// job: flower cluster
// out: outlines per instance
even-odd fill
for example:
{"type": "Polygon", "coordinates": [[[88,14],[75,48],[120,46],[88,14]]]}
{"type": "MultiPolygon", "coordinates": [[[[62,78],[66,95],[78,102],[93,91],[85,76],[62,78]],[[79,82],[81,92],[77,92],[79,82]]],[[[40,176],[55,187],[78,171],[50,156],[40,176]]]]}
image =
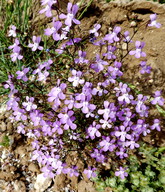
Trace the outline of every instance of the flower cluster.
{"type": "MultiPolygon", "coordinates": [[[[35,69],[30,67],[23,66],[21,70],[17,71],[15,75],[10,75],[8,80],[4,86],[10,89],[9,99],[7,103],[8,110],[13,110],[11,120],[17,122],[17,132],[25,135],[33,140],[32,145],[34,150],[32,156],[32,160],[37,160],[40,164],[45,177],[53,177],[61,173],[70,174],[70,176],[77,176],[80,174],[78,165],[68,165],[65,158],[68,154],[70,150],[80,153],[82,158],[93,158],[96,163],[85,167],[84,172],[88,178],[96,176],[94,165],[106,163],[109,158],[121,160],[128,157],[130,151],[139,147],[138,140],[155,129],[160,132],[161,122],[159,119],[150,116],[150,110],[156,105],[163,105],[164,101],[160,91],[156,91],[153,100],[142,94],[138,94],[122,79],[124,66],[123,62],[119,60],[117,52],[120,48],[118,42],[131,44],[135,43],[135,50],[129,48],[127,54],[134,55],[137,59],[141,57],[146,57],[146,53],[141,50],[144,48],[145,43],[139,41],[133,42],[127,31],[122,34],[122,29],[117,25],[112,31],[99,40],[99,35],[98,31],[102,26],[99,24],[95,24],[93,29],[89,30],[89,41],[94,48],[100,46],[104,52],[99,51],[96,55],[94,60],[89,60],[86,53],[82,48],[74,49],[82,39],[75,37],[73,31],[75,26],[80,24],[80,21],[75,18],[78,11],[78,6],[68,2],[67,10],[67,14],[62,13],[58,15],[58,19],[53,17],[53,27],[45,29],[45,36],[52,36],[54,41],[57,41],[56,47],[55,58],[50,58],[51,54],[45,61],[38,64],[35,69]],[[66,55],[69,61],[64,67],[63,75],[58,66],[59,61],[65,62],[66,55]],[[91,34],[95,37],[91,41],[91,34]],[[77,50],[77,52],[73,54],[73,50],[77,50]],[[65,40],[64,44],[62,40],[65,40]]],[[[52,17],[52,6],[59,3],[55,0],[42,0],[42,5],[47,6],[39,12],[45,13],[47,17],[52,17]]],[[[13,62],[24,57],[18,54],[20,53],[19,40],[15,38],[15,43],[8,49],[12,49],[15,55],[11,57],[13,62]]],[[[33,42],[28,45],[34,53],[37,49],[44,51],[42,46],[39,45],[41,40],[41,36],[32,36],[33,42]]],[[[145,61],[141,61],[141,74],[150,73],[151,68],[147,66],[145,61]]],[[[116,176],[120,176],[122,179],[128,175],[125,168],[121,167],[115,173],[116,176]]],[[[160,27],[155,21],[155,17],[152,16],[150,26],[160,27]]],[[[15,29],[13,26],[10,32],[15,37],[15,29]]]]}

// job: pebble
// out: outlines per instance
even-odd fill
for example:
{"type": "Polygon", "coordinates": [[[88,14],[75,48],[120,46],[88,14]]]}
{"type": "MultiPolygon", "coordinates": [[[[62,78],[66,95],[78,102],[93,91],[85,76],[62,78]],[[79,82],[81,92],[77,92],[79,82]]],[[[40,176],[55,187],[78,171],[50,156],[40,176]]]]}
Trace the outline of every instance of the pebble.
{"type": "Polygon", "coordinates": [[[0,125],[0,130],[1,132],[5,132],[7,127],[5,123],[2,121],[0,125]]]}
{"type": "Polygon", "coordinates": [[[11,122],[8,122],[7,125],[7,129],[10,135],[13,131],[13,126],[11,122]]]}
{"type": "Polygon", "coordinates": [[[24,182],[16,180],[13,185],[14,187],[15,192],[26,192],[26,187],[24,183],[24,182]]]}
{"type": "Polygon", "coordinates": [[[43,176],[43,173],[42,173],[38,175],[37,176],[36,181],[34,185],[34,187],[36,190],[36,192],[43,192],[51,185],[52,179],[47,177],[47,178],[43,176]]]}
{"type": "Polygon", "coordinates": [[[29,171],[34,172],[35,172],[39,173],[40,171],[38,165],[33,163],[30,163],[28,167],[29,171]]]}

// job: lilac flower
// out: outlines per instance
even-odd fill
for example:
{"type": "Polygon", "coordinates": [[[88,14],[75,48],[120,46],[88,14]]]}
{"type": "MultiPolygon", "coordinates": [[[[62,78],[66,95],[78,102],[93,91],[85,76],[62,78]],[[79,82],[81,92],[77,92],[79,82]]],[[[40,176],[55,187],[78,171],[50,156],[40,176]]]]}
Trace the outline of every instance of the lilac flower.
{"type": "Polygon", "coordinates": [[[86,65],[89,61],[85,59],[86,55],[86,52],[81,52],[83,51],[79,50],[78,53],[79,58],[74,59],[75,63],[77,64],[77,63],[81,64],[86,63],[86,65]]]}
{"type": "Polygon", "coordinates": [[[91,124],[87,130],[87,132],[89,136],[92,140],[95,139],[95,136],[98,137],[102,136],[101,135],[101,133],[97,130],[101,127],[100,126],[99,124],[96,124],[96,122],[93,122],[92,125],[91,124]]]}
{"type": "Polygon", "coordinates": [[[86,169],[82,172],[87,175],[88,178],[95,177],[98,175],[94,172],[96,169],[96,168],[87,167],[89,168],[87,169],[86,169]]]}
{"type": "Polygon", "coordinates": [[[147,97],[142,95],[143,94],[139,94],[138,97],[138,101],[132,102],[136,104],[136,109],[135,107],[137,114],[138,112],[140,116],[143,117],[145,116],[146,118],[148,115],[148,108],[144,103],[147,99],[147,97]]]}
{"type": "Polygon", "coordinates": [[[72,74],[73,76],[68,78],[69,83],[70,82],[74,82],[71,84],[75,87],[76,87],[80,84],[84,84],[85,80],[84,79],[80,79],[81,75],[82,77],[82,72],[80,71],[72,70],[72,74]]]}
{"type": "Polygon", "coordinates": [[[120,159],[122,159],[128,157],[128,154],[124,152],[126,152],[126,149],[122,148],[121,147],[119,152],[118,150],[116,153],[116,155],[120,157],[120,159]]]}
{"type": "Polygon", "coordinates": [[[43,47],[41,46],[39,46],[40,40],[41,42],[41,38],[39,35],[38,37],[34,36],[32,37],[33,43],[34,44],[30,43],[29,43],[28,47],[32,48],[32,51],[36,51],[37,49],[42,50],[43,50],[43,47]]]}
{"type": "Polygon", "coordinates": [[[149,73],[147,74],[151,73],[151,69],[152,69],[148,64],[147,66],[145,61],[142,61],[140,64],[140,65],[142,68],[140,71],[141,74],[149,73]]]}
{"type": "Polygon", "coordinates": [[[101,87],[101,83],[100,82],[98,83],[96,88],[93,88],[92,93],[92,95],[96,95],[101,96],[104,94],[107,94],[109,92],[107,90],[103,89],[101,89],[100,85],[101,87]]]}
{"type": "Polygon", "coordinates": [[[58,118],[59,118],[61,123],[64,124],[64,129],[67,130],[69,129],[69,127],[73,130],[75,130],[77,127],[77,125],[72,122],[75,120],[74,113],[72,110],[68,110],[68,108],[66,107],[63,109],[64,113],[60,113],[58,114],[58,118]]]}
{"type": "Polygon", "coordinates": [[[110,46],[112,45],[108,46],[107,51],[107,53],[105,53],[102,55],[107,57],[107,59],[116,59],[116,57],[113,53],[116,49],[116,47],[114,46],[110,46]]]}
{"type": "Polygon", "coordinates": [[[29,111],[34,110],[38,107],[37,106],[36,104],[33,104],[34,98],[32,97],[26,96],[26,101],[28,102],[24,102],[21,104],[25,107],[26,111],[29,111]]]}
{"type": "Polygon", "coordinates": [[[108,65],[108,63],[107,62],[102,60],[98,54],[96,55],[96,59],[95,63],[91,64],[90,67],[91,68],[95,70],[97,72],[99,72],[103,70],[104,69],[104,65],[108,65]]]}
{"type": "Polygon", "coordinates": [[[100,109],[98,110],[98,114],[101,115],[103,114],[104,120],[108,120],[110,117],[111,119],[115,118],[117,108],[116,110],[116,108],[114,104],[115,103],[109,103],[108,101],[104,101],[104,105],[105,109],[100,109]]]}
{"type": "Polygon", "coordinates": [[[100,126],[104,129],[107,128],[111,128],[112,126],[112,122],[113,121],[109,120],[100,119],[99,121],[102,125],[100,126]]]}
{"type": "Polygon", "coordinates": [[[132,42],[130,39],[129,33],[130,35],[129,31],[125,31],[124,34],[124,40],[123,41],[127,43],[132,42]]]}
{"type": "Polygon", "coordinates": [[[108,67],[108,71],[104,76],[108,79],[102,84],[106,85],[108,81],[109,82],[114,83],[116,82],[116,78],[119,77],[121,77],[123,74],[121,70],[120,72],[120,69],[122,65],[122,63],[115,61],[114,63],[114,67],[110,66],[108,67]]]}
{"type": "Polygon", "coordinates": [[[121,39],[118,37],[119,32],[120,34],[121,28],[117,26],[112,30],[114,31],[108,34],[104,37],[104,40],[108,41],[108,43],[112,43],[117,42],[121,39]]]}
{"type": "Polygon", "coordinates": [[[9,33],[8,31],[8,36],[16,37],[16,26],[12,25],[10,27],[9,33]]]}
{"type": "Polygon", "coordinates": [[[154,99],[150,102],[154,105],[159,104],[161,106],[165,105],[164,104],[164,100],[165,101],[161,96],[161,91],[156,91],[154,97],[154,99]]]}
{"type": "Polygon", "coordinates": [[[90,155],[91,157],[96,159],[97,162],[99,162],[103,163],[105,160],[105,156],[101,153],[101,149],[100,152],[98,149],[94,149],[94,150],[90,155]]]}
{"type": "Polygon", "coordinates": [[[129,145],[130,149],[131,149],[134,150],[132,149],[138,148],[141,146],[137,143],[136,142],[133,138],[129,141],[126,141],[126,147],[128,147],[129,145]]]}
{"type": "Polygon", "coordinates": [[[13,52],[14,53],[10,55],[12,56],[10,56],[12,61],[15,62],[17,59],[20,60],[24,57],[21,55],[20,54],[20,47],[16,46],[18,47],[14,47],[13,52]]]}
{"type": "Polygon", "coordinates": [[[25,128],[24,130],[25,126],[22,124],[20,124],[17,128],[17,132],[23,134],[25,134],[25,128]]]}
{"type": "Polygon", "coordinates": [[[59,29],[62,27],[62,23],[59,21],[55,21],[55,19],[53,19],[53,27],[45,29],[45,35],[49,36],[52,35],[54,40],[57,41],[61,40],[61,36],[59,32],[58,34],[59,29]]]}
{"type": "Polygon", "coordinates": [[[41,5],[49,4],[49,3],[53,4],[57,3],[57,0],[41,0],[41,5]]]}
{"type": "Polygon", "coordinates": [[[14,117],[15,115],[14,120],[18,121],[23,120],[23,121],[27,120],[27,116],[25,114],[25,110],[23,109],[18,108],[14,110],[13,115],[14,117]]]}
{"type": "Polygon", "coordinates": [[[150,17],[151,21],[150,24],[147,25],[151,27],[154,26],[157,28],[160,28],[161,26],[161,24],[156,21],[157,16],[156,12],[155,14],[151,14],[150,17]]]}
{"type": "Polygon", "coordinates": [[[66,25],[70,27],[72,26],[72,22],[73,22],[78,25],[79,23],[80,25],[80,20],[79,22],[76,18],[75,20],[75,16],[78,10],[78,6],[75,4],[76,5],[71,5],[73,4],[69,2],[67,8],[68,15],[67,13],[67,15],[61,14],[60,14],[59,18],[64,19],[66,19],[65,22],[66,25]]]}
{"type": "Polygon", "coordinates": [[[150,127],[153,131],[155,128],[157,131],[161,131],[160,124],[160,120],[158,119],[154,119],[154,124],[150,127]]]}
{"type": "Polygon", "coordinates": [[[21,79],[26,82],[27,80],[28,82],[28,79],[26,75],[29,71],[31,69],[29,68],[24,68],[24,66],[22,71],[18,71],[16,72],[17,76],[17,79],[21,79]]]}
{"type": "Polygon", "coordinates": [[[128,84],[123,84],[121,81],[119,84],[119,88],[115,87],[114,90],[117,92],[116,95],[118,98],[119,103],[123,104],[127,103],[127,104],[131,103],[131,100],[133,100],[133,96],[128,94],[128,93],[130,90],[130,88],[126,85],[128,84]],[[121,92],[121,97],[120,95],[121,92]]]}
{"type": "Polygon", "coordinates": [[[110,137],[103,137],[103,139],[100,143],[99,141],[99,146],[104,147],[102,149],[104,152],[109,151],[111,152],[115,150],[114,149],[117,147],[113,144],[115,141],[116,140],[110,140],[110,137]]]}
{"type": "Polygon", "coordinates": [[[67,86],[65,83],[61,83],[60,85],[60,80],[58,80],[57,85],[56,87],[52,88],[48,95],[49,96],[48,100],[49,102],[56,101],[56,99],[59,99],[64,100],[66,96],[65,95],[63,92],[67,86]]]}
{"type": "Polygon", "coordinates": [[[133,50],[128,53],[131,55],[135,55],[136,58],[145,57],[146,57],[146,53],[141,51],[143,50],[142,49],[145,45],[145,43],[143,42],[137,41],[135,42],[136,50],[133,50]]]}
{"type": "MultiPolygon", "coordinates": [[[[14,41],[16,42],[12,45],[7,48],[12,49],[14,50],[18,48],[19,46],[18,45],[20,44],[18,39],[16,38],[14,41]]],[[[13,52],[14,52],[14,51],[13,50],[13,52]]]]}
{"type": "Polygon", "coordinates": [[[120,167],[119,171],[116,171],[115,174],[116,176],[120,176],[121,179],[123,179],[129,175],[127,174],[129,173],[125,172],[126,168],[120,167]]]}
{"type": "Polygon", "coordinates": [[[30,118],[34,126],[36,126],[40,125],[41,119],[42,121],[43,114],[39,112],[41,111],[38,110],[32,110],[34,111],[30,112],[30,118]]]}
{"type": "Polygon", "coordinates": [[[52,127],[53,127],[52,131],[53,133],[56,132],[60,135],[63,134],[63,129],[62,131],[61,124],[63,124],[59,121],[57,120],[53,123],[52,127]]]}
{"type": "Polygon", "coordinates": [[[67,172],[68,172],[70,177],[76,176],[77,178],[79,175],[79,174],[77,170],[77,167],[76,166],[72,166],[72,168],[67,168],[67,172]]]}
{"type": "Polygon", "coordinates": [[[97,32],[101,27],[101,25],[99,24],[94,24],[94,29],[90,30],[89,32],[90,34],[94,34],[95,37],[98,37],[99,35],[99,33],[97,32]]]}
{"type": "Polygon", "coordinates": [[[51,8],[53,4],[57,3],[57,0],[42,0],[42,4],[40,5],[46,5],[46,7],[38,12],[41,14],[45,12],[45,14],[47,17],[51,17],[52,15],[51,9],[52,10],[51,8]]]}
{"type": "Polygon", "coordinates": [[[121,141],[125,141],[127,139],[131,139],[131,135],[129,134],[128,133],[129,129],[130,131],[130,127],[125,128],[127,127],[123,126],[122,124],[119,128],[121,129],[117,131],[115,131],[115,135],[117,138],[118,136],[121,141]]]}

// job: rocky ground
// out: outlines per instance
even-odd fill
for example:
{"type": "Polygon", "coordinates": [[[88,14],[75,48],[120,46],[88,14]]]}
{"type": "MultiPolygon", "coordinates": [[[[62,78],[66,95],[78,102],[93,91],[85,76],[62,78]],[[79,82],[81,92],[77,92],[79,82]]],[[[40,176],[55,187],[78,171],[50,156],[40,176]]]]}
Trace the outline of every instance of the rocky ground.
{"type": "MultiPolygon", "coordinates": [[[[158,17],[158,21],[163,25],[160,29],[151,28],[146,30],[146,26],[142,26],[137,33],[133,40],[138,40],[146,42],[145,52],[147,53],[147,58],[149,63],[153,69],[150,79],[145,79],[141,86],[141,87],[147,95],[157,90],[162,90],[163,97],[165,97],[165,58],[164,54],[165,50],[165,43],[163,43],[165,39],[165,5],[161,5],[157,3],[142,1],[116,1],[111,3],[107,3],[102,0],[95,0],[85,14],[81,22],[81,26],[82,32],[87,31],[97,22],[102,25],[101,31],[103,35],[107,33],[109,28],[110,23],[115,24],[122,27],[123,31],[127,30],[132,31],[131,22],[131,18],[137,17],[140,24],[143,25],[144,21],[148,20],[150,14],[157,13],[158,17]]],[[[0,143],[3,143],[6,135],[9,137],[9,146],[4,147],[0,145],[0,192],[96,192],[93,183],[84,176],[82,178],[70,177],[61,174],[54,179],[45,179],[40,172],[40,166],[34,161],[30,160],[32,149],[30,140],[17,133],[13,122],[10,121],[10,112],[6,111],[5,105],[1,105],[0,114],[0,143]]],[[[140,62],[135,60],[131,57],[129,57],[124,61],[126,66],[127,64],[129,69],[126,73],[125,78],[129,82],[135,83],[139,77],[136,67],[140,62]]],[[[38,10],[33,10],[33,12],[31,24],[36,26],[36,30],[38,24],[46,25],[47,20],[43,20],[43,16],[38,16],[38,10]]],[[[92,58],[94,54],[94,51],[90,45],[87,48],[88,57],[92,58]]],[[[161,132],[161,141],[159,135],[159,145],[164,145],[165,137],[161,132]]],[[[36,4],[35,9],[39,9],[39,2],[35,1],[36,4]]],[[[63,6],[66,7],[66,1],[63,1],[63,6]]],[[[109,192],[112,190],[108,188],[105,190],[109,192]]],[[[151,142],[151,140],[147,140],[147,142],[151,142]]],[[[163,130],[165,132],[165,125],[163,130]]],[[[165,119],[163,119],[165,123],[165,119]]]]}

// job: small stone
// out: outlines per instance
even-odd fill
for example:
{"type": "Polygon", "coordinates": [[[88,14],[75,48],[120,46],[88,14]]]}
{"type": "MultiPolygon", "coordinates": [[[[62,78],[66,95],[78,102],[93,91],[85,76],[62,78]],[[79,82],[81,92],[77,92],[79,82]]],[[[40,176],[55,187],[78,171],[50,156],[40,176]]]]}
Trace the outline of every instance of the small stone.
{"type": "Polygon", "coordinates": [[[127,43],[123,43],[122,45],[122,49],[125,50],[127,50],[128,46],[128,44],[127,43]]]}
{"type": "Polygon", "coordinates": [[[37,175],[37,177],[36,181],[34,185],[34,187],[36,190],[36,192],[43,192],[51,185],[52,179],[53,178],[44,177],[42,172],[41,174],[37,175]]]}
{"type": "Polygon", "coordinates": [[[0,131],[2,132],[6,131],[6,124],[3,122],[1,122],[0,127],[0,131]]]}
{"type": "Polygon", "coordinates": [[[133,20],[130,24],[131,27],[136,27],[137,25],[138,24],[134,21],[133,20]]]}
{"type": "Polygon", "coordinates": [[[16,180],[13,185],[14,187],[15,192],[26,192],[26,187],[24,183],[24,182],[16,180]]]}
{"type": "Polygon", "coordinates": [[[35,172],[39,173],[40,171],[38,165],[33,163],[30,163],[28,167],[29,171],[34,172],[35,172]]]}
{"type": "Polygon", "coordinates": [[[13,132],[13,126],[11,122],[8,122],[7,125],[7,129],[10,134],[13,132]]]}

